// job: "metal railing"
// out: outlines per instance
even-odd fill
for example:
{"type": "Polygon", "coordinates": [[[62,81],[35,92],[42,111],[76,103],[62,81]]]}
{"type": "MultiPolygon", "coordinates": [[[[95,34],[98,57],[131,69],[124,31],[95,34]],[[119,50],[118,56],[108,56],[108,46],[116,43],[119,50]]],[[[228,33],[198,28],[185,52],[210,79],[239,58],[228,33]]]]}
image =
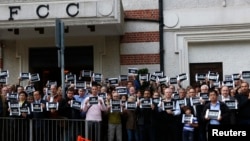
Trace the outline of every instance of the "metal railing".
{"type": "Polygon", "coordinates": [[[77,138],[79,135],[91,141],[101,141],[100,137],[101,135],[101,122],[95,121],[87,121],[80,119],[31,119],[13,118],[10,117],[6,118],[0,118],[0,141],[77,141],[77,138]]]}

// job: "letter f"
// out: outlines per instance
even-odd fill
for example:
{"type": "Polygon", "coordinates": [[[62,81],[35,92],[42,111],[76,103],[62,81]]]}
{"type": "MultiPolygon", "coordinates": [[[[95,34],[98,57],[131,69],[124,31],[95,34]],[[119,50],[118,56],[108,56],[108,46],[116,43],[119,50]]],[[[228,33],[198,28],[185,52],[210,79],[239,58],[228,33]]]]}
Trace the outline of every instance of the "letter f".
{"type": "Polygon", "coordinates": [[[18,15],[16,14],[18,14],[18,10],[21,10],[21,7],[19,6],[11,6],[9,7],[10,13],[9,21],[10,20],[14,20],[13,17],[14,14],[18,15]]]}

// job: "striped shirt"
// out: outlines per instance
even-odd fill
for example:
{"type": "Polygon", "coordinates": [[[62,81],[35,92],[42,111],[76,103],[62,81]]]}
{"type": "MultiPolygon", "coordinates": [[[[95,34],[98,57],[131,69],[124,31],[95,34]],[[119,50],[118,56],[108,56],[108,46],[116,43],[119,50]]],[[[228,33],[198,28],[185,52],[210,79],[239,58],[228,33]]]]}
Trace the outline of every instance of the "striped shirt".
{"type": "MultiPolygon", "coordinates": [[[[186,131],[194,131],[194,127],[187,123],[185,123],[183,127],[183,130],[186,131]]],[[[191,122],[195,123],[198,123],[198,121],[196,117],[193,117],[193,121],[191,122]]]]}

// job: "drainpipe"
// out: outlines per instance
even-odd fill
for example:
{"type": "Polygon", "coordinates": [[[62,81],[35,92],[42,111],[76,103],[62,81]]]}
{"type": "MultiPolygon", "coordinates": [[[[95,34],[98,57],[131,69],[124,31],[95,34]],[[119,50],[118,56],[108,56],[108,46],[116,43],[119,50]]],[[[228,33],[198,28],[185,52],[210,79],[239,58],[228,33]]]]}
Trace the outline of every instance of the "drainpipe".
{"type": "Polygon", "coordinates": [[[159,39],[160,37],[159,41],[160,57],[160,71],[164,72],[164,35],[163,37],[164,33],[164,27],[163,12],[163,0],[159,0],[159,39]]]}
{"type": "Polygon", "coordinates": [[[3,68],[3,48],[4,46],[2,42],[0,42],[0,72],[3,68]]]}

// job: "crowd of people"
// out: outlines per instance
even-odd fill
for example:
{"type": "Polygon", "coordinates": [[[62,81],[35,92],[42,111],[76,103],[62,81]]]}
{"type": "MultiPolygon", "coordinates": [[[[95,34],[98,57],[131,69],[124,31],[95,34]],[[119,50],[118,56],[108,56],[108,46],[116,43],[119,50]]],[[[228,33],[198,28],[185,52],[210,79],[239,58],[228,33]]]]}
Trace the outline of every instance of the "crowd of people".
{"type": "MultiPolygon", "coordinates": [[[[0,117],[20,118],[29,119],[85,119],[89,136],[83,133],[79,133],[74,127],[73,135],[71,130],[67,135],[73,137],[72,140],[79,134],[92,137],[91,141],[99,138],[104,141],[198,141],[207,141],[207,131],[209,125],[243,125],[250,124],[250,98],[249,83],[243,80],[238,80],[234,87],[223,86],[219,87],[214,87],[211,82],[207,81],[198,82],[195,86],[182,87],[180,82],[176,84],[159,83],[151,81],[141,81],[135,78],[134,79],[119,83],[118,85],[112,85],[93,82],[91,86],[84,88],[78,88],[73,84],[69,85],[65,91],[65,98],[60,86],[54,85],[45,86],[43,90],[36,90],[31,93],[27,93],[24,86],[4,85],[1,87],[0,108],[0,117]],[[100,136],[95,135],[97,131],[91,131],[97,122],[100,127],[100,136]],[[118,86],[124,87],[128,90],[126,94],[116,91],[118,86]],[[78,101],[81,105],[77,108],[72,106],[72,101],[78,101]],[[15,109],[16,103],[23,109],[18,112],[15,109]],[[136,103],[135,107],[129,107],[127,103],[136,103]],[[120,101],[120,105],[114,106],[115,101],[120,101]],[[30,113],[25,109],[27,106],[31,109],[30,113]],[[35,109],[39,111],[34,111],[34,106],[39,106],[35,109]]],[[[57,132],[48,127],[44,127],[52,132],[57,132]]],[[[76,123],[71,122],[72,126],[76,123]]],[[[43,124],[34,124],[38,126],[43,124]]],[[[39,120],[35,122],[43,122],[39,120]]],[[[45,125],[54,126],[49,124],[45,125]]]]}

